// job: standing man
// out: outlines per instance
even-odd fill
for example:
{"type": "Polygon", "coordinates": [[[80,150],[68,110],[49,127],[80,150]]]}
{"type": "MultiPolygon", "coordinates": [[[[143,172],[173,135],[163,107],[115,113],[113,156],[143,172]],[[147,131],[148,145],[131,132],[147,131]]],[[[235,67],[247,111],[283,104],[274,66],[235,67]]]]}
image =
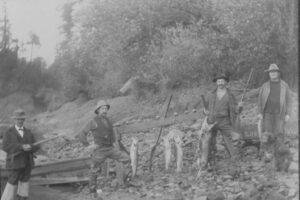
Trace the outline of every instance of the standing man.
{"type": "MultiPolygon", "coordinates": [[[[220,131],[223,137],[225,144],[227,150],[231,158],[235,158],[236,157],[231,139],[232,126],[234,125],[236,120],[237,114],[241,113],[242,109],[242,103],[236,104],[236,100],[230,89],[227,86],[229,79],[225,74],[218,74],[213,80],[216,84],[216,88],[212,92],[208,94],[208,109],[203,112],[208,116],[207,121],[209,124],[216,123],[216,124],[211,131],[212,133],[209,139],[208,138],[209,146],[208,155],[212,154],[215,144],[217,132],[220,131]]],[[[212,156],[210,156],[204,161],[204,165],[207,165],[212,156]]]]}
{"type": "Polygon", "coordinates": [[[98,103],[94,112],[96,115],[93,120],[90,121],[83,130],[79,134],[80,139],[84,146],[88,146],[89,144],[87,141],[86,137],[89,132],[92,132],[95,148],[94,146],[94,151],[92,157],[92,163],[90,171],[90,180],[89,184],[90,188],[90,191],[94,197],[96,197],[97,185],[97,173],[100,166],[106,159],[106,158],[110,158],[116,160],[125,164],[130,164],[130,158],[128,153],[126,153],[124,149],[120,149],[119,142],[117,135],[114,131],[112,124],[107,117],[107,113],[111,106],[104,100],[100,100],[98,103]]]}
{"type": "Polygon", "coordinates": [[[263,130],[267,132],[273,133],[279,140],[279,138],[283,140],[284,132],[284,127],[285,123],[290,119],[291,113],[291,92],[287,83],[280,79],[280,70],[276,64],[271,64],[268,70],[265,71],[269,73],[270,80],[262,85],[259,92],[257,108],[258,108],[258,119],[263,121],[263,130]]]}
{"type": "Polygon", "coordinates": [[[24,127],[24,122],[26,117],[25,112],[21,109],[19,109],[14,112],[13,118],[15,123],[8,131],[4,133],[3,138],[3,150],[7,153],[6,162],[6,167],[9,171],[8,181],[2,195],[1,200],[14,200],[17,191],[17,200],[27,200],[29,193],[29,180],[31,175],[31,171],[34,166],[33,155],[40,147],[32,145],[36,141],[33,135],[30,130],[24,127]]]}

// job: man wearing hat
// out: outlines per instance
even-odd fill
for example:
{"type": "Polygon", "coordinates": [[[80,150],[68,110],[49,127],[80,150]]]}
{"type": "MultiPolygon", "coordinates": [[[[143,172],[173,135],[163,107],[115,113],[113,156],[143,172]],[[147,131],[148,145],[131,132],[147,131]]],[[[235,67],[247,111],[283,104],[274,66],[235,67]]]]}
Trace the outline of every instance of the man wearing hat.
{"type": "Polygon", "coordinates": [[[264,71],[269,73],[270,80],[263,84],[260,89],[258,99],[257,105],[258,111],[258,119],[263,121],[263,130],[266,132],[270,132],[274,134],[279,138],[283,139],[284,129],[284,125],[289,119],[291,115],[291,92],[289,87],[286,82],[280,79],[280,70],[276,64],[271,64],[268,70],[264,71]]]}
{"type": "MultiPolygon", "coordinates": [[[[221,73],[216,76],[213,80],[216,84],[216,88],[211,92],[207,95],[208,109],[204,111],[207,116],[207,121],[209,124],[216,123],[216,124],[212,129],[212,135],[208,141],[212,149],[214,148],[217,132],[220,131],[222,135],[228,152],[231,158],[235,158],[236,157],[231,140],[232,127],[235,123],[236,117],[242,110],[242,104],[240,103],[237,105],[235,97],[227,86],[229,79],[225,74],[221,73]]],[[[206,166],[210,160],[206,160],[206,166]]],[[[211,149],[209,155],[212,153],[211,149]]],[[[210,159],[209,157],[205,159],[210,159]]]]}
{"type": "Polygon", "coordinates": [[[93,120],[90,121],[83,130],[79,134],[81,142],[86,146],[90,145],[89,144],[86,137],[89,132],[91,132],[93,136],[95,148],[92,157],[92,161],[93,161],[90,172],[90,191],[94,197],[96,196],[97,186],[97,173],[98,169],[102,163],[107,159],[105,158],[110,158],[118,161],[124,164],[130,164],[130,159],[129,155],[124,149],[120,149],[119,142],[118,144],[119,139],[114,131],[112,124],[107,117],[107,113],[111,106],[104,100],[100,100],[97,104],[96,108],[94,112],[96,115],[93,120]]]}
{"type": "Polygon", "coordinates": [[[0,200],[14,200],[17,193],[17,200],[26,200],[29,195],[29,180],[31,175],[31,171],[34,166],[33,154],[40,148],[38,146],[32,145],[36,140],[30,130],[24,127],[24,122],[26,117],[25,112],[21,109],[19,109],[14,112],[13,118],[14,120],[14,126],[10,127],[7,132],[4,133],[3,138],[3,150],[7,153],[6,162],[6,168],[9,169],[9,174],[7,183],[0,200]]]}

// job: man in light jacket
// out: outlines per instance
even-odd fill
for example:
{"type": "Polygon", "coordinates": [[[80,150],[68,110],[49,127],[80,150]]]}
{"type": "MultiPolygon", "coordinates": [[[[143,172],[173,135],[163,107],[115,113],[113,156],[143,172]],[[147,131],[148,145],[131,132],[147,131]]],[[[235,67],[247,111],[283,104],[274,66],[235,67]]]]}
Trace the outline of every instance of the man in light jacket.
{"type": "Polygon", "coordinates": [[[285,123],[290,119],[291,113],[291,92],[289,87],[286,82],[280,79],[280,70],[276,64],[271,64],[268,70],[265,71],[269,73],[270,80],[263,84],[260,89],[259,93],[257,106],[258,110],[258,119],[263,121],[263,131],[272,133],[279,138],[283,139],[284,133],[284,127],[285,123]]]}

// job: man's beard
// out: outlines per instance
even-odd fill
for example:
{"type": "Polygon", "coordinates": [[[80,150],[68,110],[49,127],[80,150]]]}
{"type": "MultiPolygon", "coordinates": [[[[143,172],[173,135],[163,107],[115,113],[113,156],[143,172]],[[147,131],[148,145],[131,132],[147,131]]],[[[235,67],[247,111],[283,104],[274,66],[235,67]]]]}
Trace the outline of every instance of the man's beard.
{"type": "Polygon", "coordinates": [[[225,87],[225,85],[224,84],[220,84],[216,86],[219,88],[222,89],[226,88],[225,87]]]}
{"type": "Polygon", "coordinates": [[[100,117],[106,117],[107,115],[107,113],[102,113],[101,112],[100,117]]]}

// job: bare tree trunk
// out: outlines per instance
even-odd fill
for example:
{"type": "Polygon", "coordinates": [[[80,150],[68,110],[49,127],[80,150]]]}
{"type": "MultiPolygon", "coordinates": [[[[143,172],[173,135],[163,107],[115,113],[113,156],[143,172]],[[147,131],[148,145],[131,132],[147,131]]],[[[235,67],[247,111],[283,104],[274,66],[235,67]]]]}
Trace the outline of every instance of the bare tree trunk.
{"type": "Polygon", "coordinates": [[[33,48],[33,41],[31,44],[31,49],[30,62],[32,62],[33,48]]]}

